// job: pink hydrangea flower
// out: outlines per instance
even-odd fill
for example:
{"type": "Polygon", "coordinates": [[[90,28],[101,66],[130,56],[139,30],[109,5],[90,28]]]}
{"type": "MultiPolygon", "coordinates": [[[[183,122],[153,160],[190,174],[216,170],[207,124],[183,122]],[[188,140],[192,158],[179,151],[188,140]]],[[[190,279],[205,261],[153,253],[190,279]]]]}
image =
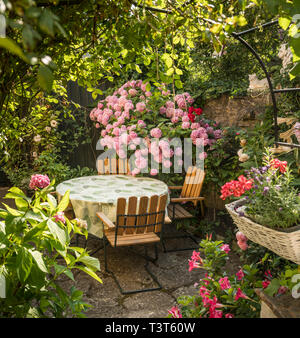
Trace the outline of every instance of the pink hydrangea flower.
{"type": "Polygon", "coordinates": [[[146,123],[142,120],[138,120],[138,122],[137,123],[140,128],[142,128],[146,127],[146,123]]]}
{"type": "Polygon", "coordinates": [[[170,168],[172,166],[172,162],[169,160],[164,160],[163,162],[163,166],[166,168],[170,168]]]}
{"type": "Polygon", "coordinates": [[[153,128],[152,130],[151,128],[150,135],[154,138],[160,138],[162,135],[162,131],[158,128],[153,128]]]}
{"type": "Polygon", "coordinates": [[[150,172],[151,177],[152,176],[156,176],[158,174],[158,170],[156,169],[151,169],[150,172]]]}
{"type": "Polygon", "coordinates": [[[50,185],[50,180],[48,176],[47,175],[35,174],[36,175],[32,175],[30,180],[29,187],[30,189],[37,190],[38,188],[42,189],[50,185]]]}
{"type": "Polygon", "coordinates": [[[136,110],[140,112],[143,112],[146,108],[146,106],[144,102],[138,102],[136,105],[136,110]]]}
{"type": "Polygon", "coordinates": [[[182,129],[189,129],[190,125],[190,123],[188,122],[183,122],[182,125],[182,129]]]}
{"type": "Polygon", "coordinates": [[[133,97],[137,95],[137,90],[133,88],[131,88],[131,90],[130,88],[128,92],[129,94],[129,95],[133,97]]]}

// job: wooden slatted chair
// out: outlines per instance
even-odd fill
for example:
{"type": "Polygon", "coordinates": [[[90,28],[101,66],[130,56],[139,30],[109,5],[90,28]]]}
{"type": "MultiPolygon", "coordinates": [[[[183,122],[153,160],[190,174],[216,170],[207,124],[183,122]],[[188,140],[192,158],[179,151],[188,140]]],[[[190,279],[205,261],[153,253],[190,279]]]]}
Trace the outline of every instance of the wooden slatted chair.
{"type": "Polygon", "coordinates": [[[163,195],[159,197],[156,195],[150,198],[146,197],[141,197],[139,200],[139,205],[137,209],[138,201],[137,197],[129,197],[127,211],[126,213],[126,198],[119,198],[117,202],[116,220],[115,224],[104,214],[98,211],[97,215],[103,223],[104,247],[105,271],[109,272],[114,279],[122,294],[130,294],[134,293],[158,290],[162,288],[155,275],[149,270],[148,265],[149,261],[156,261],[158,257],[157,244],[160,240],[160,238],[157,234],[161,232],[163,227],[167,200],[167,195],[163,195]],[[115,248],[126,246],[144,245],[145,249],[145,255],[142,255],[146,260],[145,268],[146,270],[159,287],[125,291],[121,286],[118,280],[113,272],[108,270],[106,242],[115,248]],[[155,257],[153,258],[149,257],[147,253],[147,245],[154,244],[155,250],[155,257]],[[105,224],[108,229],[104,229],[105,224]]]}
{"type": "MultiPolygon", "coordinates": [[[[194,207],[196,208],[199,202],[200,204],[201,215],[204,216],[204,204],[203,206],[204,197],[200,196],[205,176],[205,172],[199,168],[192,166],[187,170],[183,186],[169,186],[169,190],[181,190],[180,196],[175,198],[171,197],[170,202],[168,206],[168,215],[171,219],[173,221],[186,219],[190,219],[195,217],[183,207],[182,202],[189,202],[193,203],[194,207]]],[[[165,239],[170,238],[184,237],[188,237],[198,244],[197,240],[193,236],[189,234],[179,236],[164,235],[162,239],[162,244],[165,252],[179,251],[184,250],[189,250],[194,248],[184,248],[172,250],[167,250],[165,244],[165,239]]]]}
{"type": "Polygon", "coordinates": [[[128,159],[125,159],[107,158],[105,159],[101,159],[97,161],[97,166],[98,174],[101,175],[106,174],[104,175],[111,174],[122,174],[126,175],[130,172],[130,168],[128,159]]]}

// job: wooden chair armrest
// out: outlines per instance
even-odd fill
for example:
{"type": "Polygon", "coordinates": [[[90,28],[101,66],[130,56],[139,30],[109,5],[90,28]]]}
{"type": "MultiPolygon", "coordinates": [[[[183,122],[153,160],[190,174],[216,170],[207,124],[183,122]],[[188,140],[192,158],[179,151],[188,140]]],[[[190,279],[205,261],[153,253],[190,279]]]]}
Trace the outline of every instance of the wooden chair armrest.
{"type": "Polygon", "coordinates": [[[181,187],[183,186],[168,186],[169,189],[173,190],[177,190],[178,188],[178,190],[183,188],[181,187]]]}
{"type": "Polygon", "coordinates": [[[170,201],[172,203],[177,203],[191,201],[198,201],[206,199],[203,197],[180,197],[178,198],[171,198],[170,201]]]}
{"type": "Polygon", "coordinates": [[[115,228],[115,226],[113,222],[103,213],[102,212],[98,212],[96,213],[97,217],[99,217],[104,224],[110,228],[110,229],[115,228]]]}

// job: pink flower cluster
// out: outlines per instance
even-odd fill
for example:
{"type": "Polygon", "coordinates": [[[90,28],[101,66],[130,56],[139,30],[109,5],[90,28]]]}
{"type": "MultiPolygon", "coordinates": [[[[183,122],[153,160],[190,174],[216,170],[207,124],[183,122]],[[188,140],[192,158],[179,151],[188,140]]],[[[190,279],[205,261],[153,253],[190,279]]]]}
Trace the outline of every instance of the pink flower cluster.
{"type": "Polygon", "coordinates": [[[30,180],[29,187],[31,189],[37,190],[38,188],[41,189],[42,189],[50,185],[50,180],[48,176],[47,175],[35,174],[36,175],[32,175],[30,180]]]}
{"type": "MultiPolygon", "coordinates": [[[[152,112],[150,103],[152,92],[148,90],[149,84],[144,83],[140,80],[132,80],[123,85],[111,95],[107,96],[104,100],[99,101],[98,105],[90,113],[91,120],[95,122],[96,128],[101,128],[101,135],[100,144],[105,148],[110,149],[114,149],[120,158],[127,158],[127,150],[134,152],[136,160],[132,175],[139,174],[142,170],[148,166],[148,153],[152,155],[154,161],[166,168],[170,168],[173,164],[172,159],[174,155],[178,156],[174,160],[178,166],[182,165],[181,155],[182,151],[181,148],[171,150],[167,139],[163,139],[163,130],[157,126],[161,125],[160,121],[165,117],[169,118],[172,124],[170,128],[174,130],[187,130],[186,136],[191,137],[194,145],[211,146],[222,136],[222,129],[216,129],[217,125],[211,126],[207,123],[202,122],[192,123],[188,116],[188,108],[195,101],[189,93],[178,94],[171,101],[169,98],[170,92],[163,86],[158,89],[165,100],[165,104],[159,108],[159,112],[152,112]],[[153,138],[155,142],[150,142],[149,136],[153,138]],[[153,126],[153,118],[157,127],[153,126]]],[[[207,157],[207,153],[203,152],[198,155],[201,161],[207,157]]],[[[150,173],[156,175],[157,168],[150,173]]]]}

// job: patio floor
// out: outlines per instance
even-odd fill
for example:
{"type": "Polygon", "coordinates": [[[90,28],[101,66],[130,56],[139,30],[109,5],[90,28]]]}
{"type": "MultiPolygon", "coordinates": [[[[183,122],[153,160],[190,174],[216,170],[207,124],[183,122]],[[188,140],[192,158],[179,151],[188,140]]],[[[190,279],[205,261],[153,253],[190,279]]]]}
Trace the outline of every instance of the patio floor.
{"type": "MultiPolygon", "coordinates": [[[[83,272],[79,271],[75,273],[76,287],[85,293],[84,300],[94,307],[85,314],[91,318],[163,318],[168,315],[168,311],[172,306],[176,305],[176,298],[181,295],[190,295],[198,293],[194,285],[205,274],[204,270],[199,269],[188,272],[188,260],[192,254],[192,250],[163,253],[161,246],[159,244],[159,257],[156,263],[149,263],[149,268],[157,277],[163,288],[157,291],[146,292],[127,295],[122,295],[112,277],[104,271],[104,263],[103,250],[99,251],[93,256],[99,258],[101,267],[101,272],[97,274],[103,279],[103,285],[97,282],[83,272]]],[[[121,248],[115,249],[108,247],[108,255],[109,269],[114,271],[121,285],[125,289],[135,289],[156,287],[156,285],[144,269],[145,260],[127,248],[121,248]]],[[[190,246],[194,244],[190,239],[173,239],[168,241],[168,248],[177,247],[183,245],[190,246]]],[[[88,248],[92,250],[96,249],[100,241],[92,237],[89,241],[88,248]]],[[[61,286],[65,289],[69,289],[73,284],[72,280],[61,282],[61,286]]],[[[238,265],[238,260],[234,260],[236,263],[231,260],[230,265],[230,269],[236,269],[238,265]]]]}

